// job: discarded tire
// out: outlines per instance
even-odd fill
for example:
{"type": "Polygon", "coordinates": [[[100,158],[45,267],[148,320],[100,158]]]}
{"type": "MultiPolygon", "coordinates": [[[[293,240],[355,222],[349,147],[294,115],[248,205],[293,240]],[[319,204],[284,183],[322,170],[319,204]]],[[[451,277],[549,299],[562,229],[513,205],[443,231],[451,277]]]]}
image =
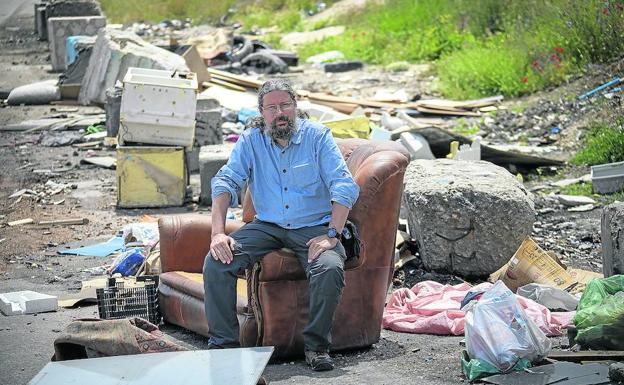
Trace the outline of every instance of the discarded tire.
{"type": "Polygon", "coordinates": [[[260,51],[249,55],[243,59],[241,63],[246,69],[251,70],[257,73],[269,74],[280,73],[284,73],[288,71],[288,65],[283,60],[276,56],[265,51],[260,51]]]}
{"type": "Polygon", "coordinates": [[[233,44],[231,52],[231,58],[233,62],[242,61],[246,57],[253,52],[253,43],[243,36],[234,36],[233,40],[233,44]]]}
{"type": "Polygon", "coordinates": [[[343,61],[345,62],[340,62],[328,63],[324,65],[324,71],[334,73],[341,72],[345,72],[359,69],[363,68],[363,63],[360,61],[343,61]]]}

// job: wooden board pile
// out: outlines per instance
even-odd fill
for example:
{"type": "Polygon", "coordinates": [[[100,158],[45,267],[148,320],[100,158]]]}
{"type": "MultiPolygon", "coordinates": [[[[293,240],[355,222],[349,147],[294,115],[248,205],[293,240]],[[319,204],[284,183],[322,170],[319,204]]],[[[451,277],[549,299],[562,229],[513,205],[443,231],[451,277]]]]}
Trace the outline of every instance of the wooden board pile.
{"type": "MultiPolygon", "coordinates": [[[[298,90],[298,96],[311,102],[331,107],[340,112],[349,114],[359,107],[368,108],[397,109],[411,109],[416,110],[424,114],[456,116],[480,116],[484,112],[488,112],[496,109],[496,105],[503,100],[503,96],[495,96],[482,99],[465,101],[455,101],[439,99],[422,100],[406,103],[387,101],[381,101],[331,95],[326,93],[312,92],[305,90],[298,90]]],[[[201,84],[205,87],[216,85],[228,88],[237,91],[244,92],[249,89],[258,90],[264,82],[249,77],[209,68],[208,71],[211,76],[210,80],[201,84]]]]}

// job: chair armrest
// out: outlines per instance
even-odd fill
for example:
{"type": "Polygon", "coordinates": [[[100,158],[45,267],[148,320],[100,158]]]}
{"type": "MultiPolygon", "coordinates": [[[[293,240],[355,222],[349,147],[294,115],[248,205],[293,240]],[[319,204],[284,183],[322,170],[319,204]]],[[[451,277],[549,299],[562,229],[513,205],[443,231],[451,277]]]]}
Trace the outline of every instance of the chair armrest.
{"type": "Polygon", "coordinates": [[[349,217],[357,226],[363,245],[363,249],[358,261],[358,265],[364,265],[368,268],[386,268],[391,266],[393,260],[397,227],[403,187],[403,177],[410,159],[398,151],[381,151],[372,154],[361,160],[354,173],[354,178],[360,187],[360,194],[353,208],[350,213],[349,217]]]}
{"type": "MultiPolygon", "coordinates": [[[[184,214],[160,217],[159,222],[161,272],[178,271],[182,271],[196,273],[202,273],[204,260],[210,248],[212,224],[210,216],[198,214],[184,214]]],[[[226,233],[228,234],[240,228],[244,223],[240,221],[232,220],[226,221],[226,233]]]]}

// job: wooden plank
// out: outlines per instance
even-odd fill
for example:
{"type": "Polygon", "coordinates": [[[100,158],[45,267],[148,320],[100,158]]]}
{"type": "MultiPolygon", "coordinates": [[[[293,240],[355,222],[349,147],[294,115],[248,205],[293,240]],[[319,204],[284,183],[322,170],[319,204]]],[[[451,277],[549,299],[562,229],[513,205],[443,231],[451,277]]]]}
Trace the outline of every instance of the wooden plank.
{"type": "Polygon", "coordinates": [[[481,116],[481,114],[477,112],[467,111],[453,111],[434,109],[423,107],[417,107],[416,109],[420,112],[439,115],[463,116],[477,116],[475,117],[481,116]]]}
{"type": "Polygon", "coordinates": [[[215,84],[223,86],[237,91],[246,92],[246,88],[227,81],[221,80],[216,78],[212,78],[209,82],[205,82],[201,84],[205,87],[209,87],[211,84],[215,84]]]}
{"type": "Polygon", "coordinates": [[[339,97],[322,93],[316,93],[310,92],[307,96],[310,100],[331,102],[342,103],[354,104],[362,106],[382,108],[398,108],[402,106],[401,104],[384,102],[380,102],[362,99],[357,99],[349,97],[339,97]]]}
{"type": "Polygon", "coordinates": [[[548,356],[549,359],[553,359],[561,361],[579,362],[584,361],[595,361],[608,360],[619,361],[624,360],[624,351],[611,351],[603,350],[581,351],[575,352],[571,351],[551,350],[548,356]]]}
{"type": "Polygon", "coordinates": [[[67,225],[81,225],[88,224],[89,220],[86,218],[69,218],[67,219],[54,220],[46,221],[40,221],[37,225],[44,226],[67,225]]]}
{"type": "Polygon", "coordinates": [[[258,89],[262,86],[263,82],[258,80],[253,79],[248,77],[237,75],[224,71],[208,68],[208,72],[214,77],[219,78],[223,80],[228,80],[233,83],[240,85],[246,86],[252,88],[258,89]]]}
{"type": "Polygon", "coordinates": [[[350,114],[358,108],[358,105],[356,104],[340,103],[315,100],[314,103],[330,107],[338,111],[346,114],[350,114]]]}

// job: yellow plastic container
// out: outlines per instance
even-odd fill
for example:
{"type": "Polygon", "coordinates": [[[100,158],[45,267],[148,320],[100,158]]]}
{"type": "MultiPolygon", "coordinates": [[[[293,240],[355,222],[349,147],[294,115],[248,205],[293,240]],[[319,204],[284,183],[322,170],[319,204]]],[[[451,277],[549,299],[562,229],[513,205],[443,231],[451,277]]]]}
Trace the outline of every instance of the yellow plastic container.
{"type": "Polygon", "coordinates": [[[370,130],[369,119],[364,116],[359,116],[346,119],[335,120],[322,122],[322,124],[329,128],[335,138],[368,138],[370,134],[370,130]]]}
{"type": "Polygon", "coordinates": [[[117,206],[123,208],[154,207],[179,206],[184,204],[187,182],[187,172],[185,164],[185,156],[183,147],[117,147],[117,206]]]}

